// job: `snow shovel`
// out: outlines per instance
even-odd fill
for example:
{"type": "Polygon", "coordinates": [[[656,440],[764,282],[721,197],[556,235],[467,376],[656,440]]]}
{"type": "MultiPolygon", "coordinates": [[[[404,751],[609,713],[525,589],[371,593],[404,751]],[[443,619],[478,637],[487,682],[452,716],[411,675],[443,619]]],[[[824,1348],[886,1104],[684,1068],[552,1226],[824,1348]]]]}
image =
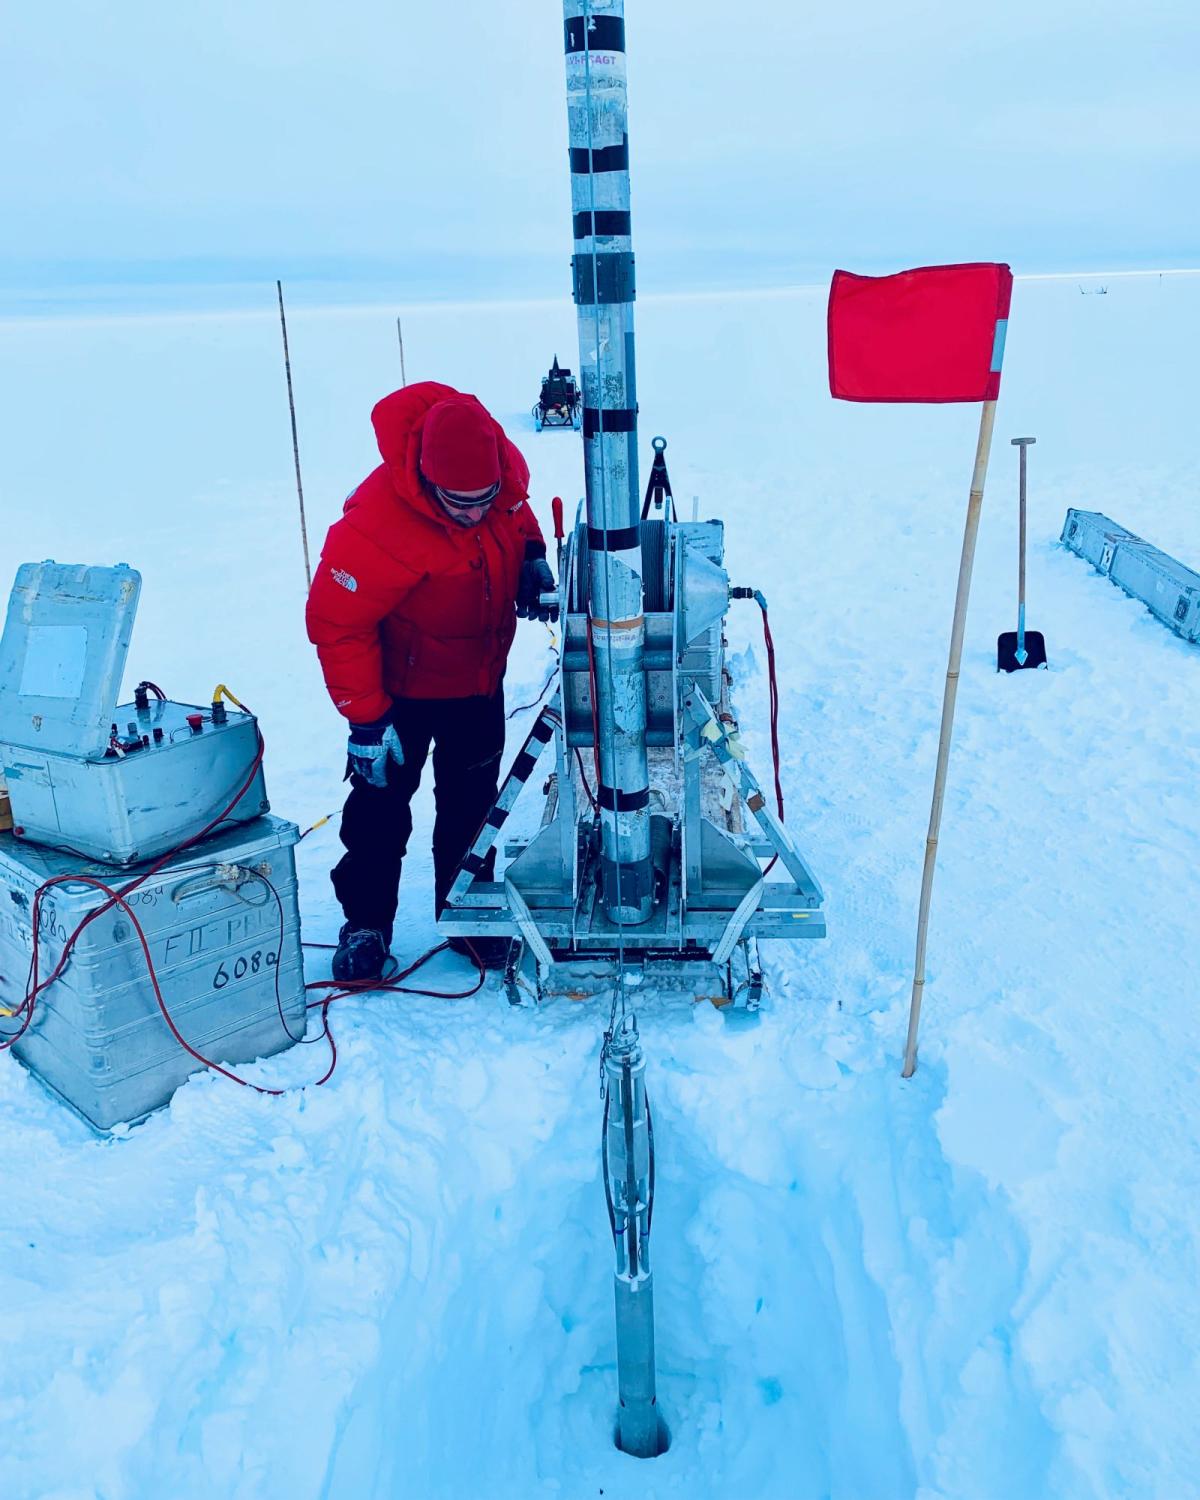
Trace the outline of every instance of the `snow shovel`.
{"type": "Polygon", "coordinates": [[[997,670],[1009,673],[1018,670],[1042,667],[1048,665],[1043,633],[1025,630],[1026,523],[1026,465],[1027,447],[1037,441],[1031,437],[1023,437],[1010,440],[1020,450],[1019,491],[1019,560],[1018,627],[1015,632],[1004,632],[999,635],[997,645],[997,670]]]}

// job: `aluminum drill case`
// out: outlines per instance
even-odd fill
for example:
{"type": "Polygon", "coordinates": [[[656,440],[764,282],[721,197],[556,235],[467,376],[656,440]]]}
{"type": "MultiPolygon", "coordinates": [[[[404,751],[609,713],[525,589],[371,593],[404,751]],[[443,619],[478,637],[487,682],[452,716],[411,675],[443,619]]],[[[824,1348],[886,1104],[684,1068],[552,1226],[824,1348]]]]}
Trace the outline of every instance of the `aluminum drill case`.
{"type": "Polygon", "coordinates": [[[1108,574],[1116,549],[1121,543],[1130,542],[1138,543],[1141,539],[1101,513],[1084,511],[1072,507],[1067,512],[1060,539],[1067,546],[1102,572],[1108,574]]]}
{"type": "MultiPolygon", "coordinates": [[[[42,562],[19,567],[0,644],[0,779],[7,780],[14,824],[24,839],[122,865],[153,858],[199,832],[227,807],[248,776],[257,753],[258,731],[253,716],[234,711],[223,726],[212,723],[209,710],[151,699],[146,710],[116,704],[140,593],[140,574],[124,565],[108,568],[42,562]],[[149,745],[119,756],[108,752],[112,723],[126,739],[130,722],[149,745]],[[191,731],[186,715],[201,712],[206,716],[199,734],[191,731]]],[[[261,767],[225,821],[242,824],[265,813],[269,808],[261,767]]]]}
{"type": "MultiPolygon", "coordinates": [[[[294,858],[297,827],[274,817],[265,817],[187,850],[128,897],[130,906],[144,929],[167,1010],[187,1042],[216,1062],[242,1063],[283,1050],[305,1033],[305,1003],[294,858]]],[[[140,1118],[162,1105],[199,1065],[171,1035],[154,995],[139,940],[127,913],[115,907],[83,929],[61,977],[37,998],[32,1025],[12,1050],[31,1071],[99,1131],[140,1118]]],[[[65,874],[89,875],[116,889],[137,874],[27,846],[6,833],[0,836],[0,1005],[13,1011],[24,997],[32,950],[31,912],[36,889],[49,878],[65,874]]],[[[91,886],[69,882],[52,888],[41,903],[39,965],[43,979],[54,969],[68,936],[87,913],[104,904],[106,897],[91,886]]],[[[12,1034],[19,1021],[2,1019],[0,1033],[12,1034]]]]}
{"type": "Polygon", "coordinates": [[[1142,602],[1162,623],[1189,642],[1200,642],[1200,574],[1099,513],[1069,509],[1060,539],[1071,549],[1089,561],[1126,593],[1142,602]]]}
{"type": "Polygon", "coordinates": [[[1200,574],[1146,542],[1136,545],[1122,544],[1117,548],[1109,570],[1110,579],[1127,593],[1141,601],[1167,627],[1191,642],[1200,641],[1200,574]]]}

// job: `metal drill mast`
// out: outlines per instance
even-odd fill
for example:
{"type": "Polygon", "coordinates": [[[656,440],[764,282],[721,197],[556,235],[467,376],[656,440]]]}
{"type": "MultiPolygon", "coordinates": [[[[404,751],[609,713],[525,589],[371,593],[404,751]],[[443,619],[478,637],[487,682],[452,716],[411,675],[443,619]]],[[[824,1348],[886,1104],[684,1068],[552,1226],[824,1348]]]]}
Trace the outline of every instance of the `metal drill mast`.
{"type": "MultiPolygon", "coordinates": [[[[645,660],[645,611],[640,524],[634,336],[634,261],[631,239],[624,0],[563,0],[574,247],[572,262],[582,381],[587,555],[586,610],[601,832],[601,896],[607,917],[619,927],[643,925],[652,915],[655,897],[649,804],[645,660]]],[[[618,1441],[622,1449],[641,1458],[659,1453],[654,1351],[653,1284],[648,1262],[652,1163],[642,1052],[632,1012],[606,1041],[605,1181],[617,1260],[614,1285],[619,1385],[618,1441]]],[[[624,972],[619,972],[615,994],[624,1000],[624,972]]]]}
{"type": "Polygon", "coordinates": [[[588,620],[599,736],[597,755],[602,834],[603,900],[611,921],[634,926],[650,918],[653,896],[646,731],[645,626],[640,531],[634,331],[634,260],[631,241],[624,0],[563,0],[574,247],[573,272],[584,402],[583,425],[588,553],[588,620]]]}
{"type": "MultiPolygon", "coordinates": [[[[564,616],[558,690],[535,720],[456,878],[438,925],[457,936],[512,936],[503,985],[510,1002],[601,993],[612,1002],[601,1061],[605,1098],[603,1170],[614,1243],[619,1448],[637,1457],[657,1457],[667,1442],[657,1405],[651,1232],[655,1173],[647,1068],[632,1003],[671,988],[753,1011],[764,992],[758,938],[809,939],[825,936],[821,888],[747,762],[730,698],[723,623],[732,597],[763,599],[750,587],[732,589],[724,565],[724,526],[718,518],[681,522],[673,512],[642,518],[638,465],[624,0],[563,0],[574,249],[572,269],[579,339],[585,483],[584,510],[560,550],[559,605],[564,616]],[[554,760],[538,832],[506,839],[509,862],[496,880],[489,859],[522,788],[552,745],[554,760]],[[595,753],[595,792],[581,752],[595,753]],[[787,878],[767,881],[777,859],[787,878]]],[[[665,440],[656,439],[661,494],[669,494],[661,453],[665,440]]]]}

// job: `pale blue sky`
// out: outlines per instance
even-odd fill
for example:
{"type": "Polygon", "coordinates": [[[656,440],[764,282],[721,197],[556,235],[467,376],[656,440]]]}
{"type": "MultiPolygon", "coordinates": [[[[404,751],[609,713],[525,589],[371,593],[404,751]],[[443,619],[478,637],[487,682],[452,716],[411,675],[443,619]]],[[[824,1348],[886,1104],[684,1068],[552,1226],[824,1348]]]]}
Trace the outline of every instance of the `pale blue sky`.
{"type": "MultiPolygon", "coordinates": [[[[0,300],[57,282],[328,278],[406,282],[421,291],[528,289],[570,254],[560,4],[546,0],[318,4],[308,0],[199,0],[191,6],[132,0],[22,6],[7,0],[0,46],[0,129],[5,158],[0,300]]],[[[643,287],[709,280],[800,280],[837,263],[865,267],[968,257],[1006,258],[1029,270],[1200,262],[1200,7],[1195,0],[1007,0],[985,7],[919,0],[839,7],[707,0],[627,0],[635,234],[643,287]]]]}

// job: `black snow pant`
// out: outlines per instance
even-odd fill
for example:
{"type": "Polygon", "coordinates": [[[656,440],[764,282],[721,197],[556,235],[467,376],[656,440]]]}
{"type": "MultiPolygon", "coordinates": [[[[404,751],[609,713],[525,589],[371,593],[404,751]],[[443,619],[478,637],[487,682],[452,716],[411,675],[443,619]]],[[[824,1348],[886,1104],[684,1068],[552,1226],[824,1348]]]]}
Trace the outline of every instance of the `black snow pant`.
{"type": "MultiPolygon", "coordinates": [[[[412,828],[411,806],[432,741],[436,814],[433,837],[436,912],[441,913],[458,867],[495,801],[505,732],[503,687],[492,696],[451,699],[396,699],[393,719],[405,755],[402,767],[389,760],[387,787],[377,789],[355,774],[341,819],[340,838],[347,851],[331,873],[334,891],[351,926],[378,929],[390,944],[397,904],[400,873],[412,828]]],[[[482,874],[490,880],[494,850],[482,874]]]]}

